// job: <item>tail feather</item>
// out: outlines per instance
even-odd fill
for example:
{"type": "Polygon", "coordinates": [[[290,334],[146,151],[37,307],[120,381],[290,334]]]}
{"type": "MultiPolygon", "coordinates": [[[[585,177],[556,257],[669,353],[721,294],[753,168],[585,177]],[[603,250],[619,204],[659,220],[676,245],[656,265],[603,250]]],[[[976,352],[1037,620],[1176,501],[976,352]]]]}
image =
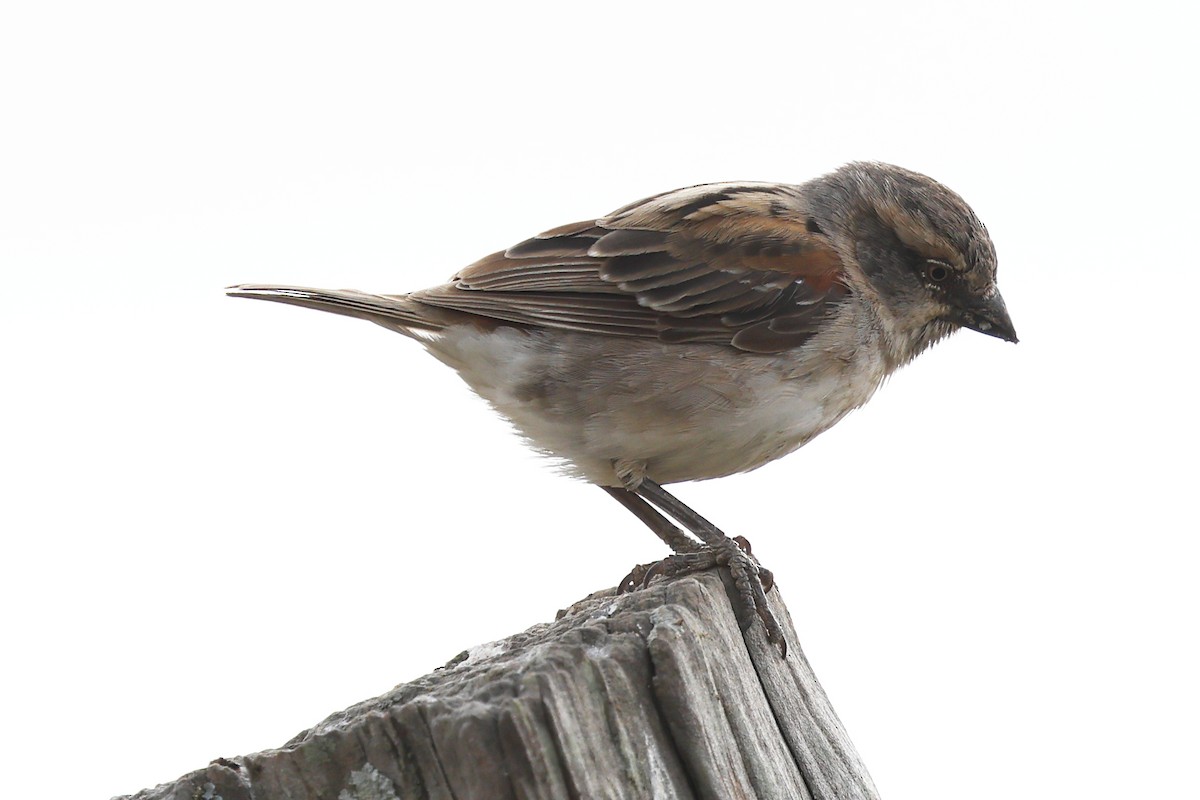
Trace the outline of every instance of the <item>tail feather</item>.
{"type": "Polygon", "coordinates": [[[386,296],[350,290],[329,290],[290,286],[249,284],[227,287],[226,293],[230,296],[265,300],[309,308],[367,320],[410,336],[417,332],[438,332],[446,326],[439,310],[419,303],[404,295],[386,296]]]}

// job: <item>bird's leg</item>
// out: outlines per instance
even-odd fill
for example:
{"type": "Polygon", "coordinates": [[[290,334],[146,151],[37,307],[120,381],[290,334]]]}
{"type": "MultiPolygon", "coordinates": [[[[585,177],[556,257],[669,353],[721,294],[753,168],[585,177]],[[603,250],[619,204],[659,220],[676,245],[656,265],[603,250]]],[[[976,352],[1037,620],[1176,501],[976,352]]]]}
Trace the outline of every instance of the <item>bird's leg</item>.
{"type": "MultiPolygon", "coordinates": [[[[618,487],[603,486],[602,488],[636,516],[645,524],[677,554],[692,554],[703,550],[704,546],[695,540],[665,517],[645,500],[630,490],[618,487]]],[[[661,562],[636,566],[626,578],[619,583],[618,591],[622,593],[628,592],[645,585],[649,572],[661,562]]]]}
{"type": "MultiPolygon", "coordinates": [[[[716,549],[696,542],[664,516],[649,503],[631,490],[615,487],[601,487],[633,513],[669,546],[677,555],[690,557],[677,559],[673,557],[636,567],[619,588],[622,593],[646,585],[654,575],[669,576],[708,569],[722,564],[716,549]]],[[[723,545],[727,537],[685,505],[665,492],[656,484],[661,491],[719,535],[718,543],[723,545]]],[[[773,575],[760,565],[758,569],[765,591],[770,591],[773,585],[773,575]]],[[[751,553],[750,543],[745,537],[737,536],[732,539],[747,554],[751,553]]]]}
{"type": "Polygon", "coordinates": [[[632,491],[623,488],[603,486],[602,488],[640,519],[645,524],[676,553],[691,553],[702,549],[701,545],[672,523],[645,500],[632,491]]]}
{"type": "Polygon", "coordinates": [[[773,577],[769,571],[761,568],[750,552],[749,543],[743,538],[731,539],[710,522],[648,478],[643,478],[636,487],[625,491],[636,495],[672,517],[703,541],[705,546],[681,552],[672,542],[683,536],[682,532],[651,508],[631,505],[610,489],[612,494],[676,550],[675,554],[645,568],[636,568],[622,585],[622,589],[642,571],[641,581],[644,586],[656,575],[674,576],[721,566],[729,567],[744,611],[756,614],[763,622],[769,641],[778,645],[785,656],[787,647],[781,627],[769,609],[765,593],[773,586],[773,577]],[[664,524],[675,532],[670,540],[662,531],[664,524]]]}
{"type": "MultiPolygon", "coordinates": [[[[707,546],[701,553],[738,552],[743,556],[749,557],[749,561],[754,565],[763,585],[764,591],[769,591],[773,586],[773,576],[770,571],[758,565],[757,560],[752,557],[751,546],[748,540],[743,536],[729,537],[713,524],[665,490],[662,486],[648,479],[644,479],[638,490],[646,495],[649,500],[683,524],[705,542],[707,546]],[[736,545],[736,552],[731,545],[736,545]]],[[[684,572],[707,568],[708,565],[684,572]]],[[[661,571],[654,574],[665,574],[661,571]]]]}

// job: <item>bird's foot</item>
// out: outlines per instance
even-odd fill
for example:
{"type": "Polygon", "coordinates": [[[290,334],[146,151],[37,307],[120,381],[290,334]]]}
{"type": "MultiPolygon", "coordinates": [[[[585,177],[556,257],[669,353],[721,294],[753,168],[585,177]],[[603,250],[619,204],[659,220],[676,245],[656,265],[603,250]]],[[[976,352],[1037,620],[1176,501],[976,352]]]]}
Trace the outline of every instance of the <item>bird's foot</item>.
{"type": "Polygon", "coordinates": [[[675,577],[719,567],[728,567],[737,594],[736,609],[742,629],[746,629],[755,615],[762,621],[769,642],[779,647],[786,658],[787,644],[781,627],[768,606],[766,595],[774,586],[773,573],[760,566],[752,554],[748,540],[741,536],[727,539],[715,546],[704,546],[694,552],[676,553],[656,562],[636,566],[618,587],[619,594],[646,587],[656,577],[675,577]]]}

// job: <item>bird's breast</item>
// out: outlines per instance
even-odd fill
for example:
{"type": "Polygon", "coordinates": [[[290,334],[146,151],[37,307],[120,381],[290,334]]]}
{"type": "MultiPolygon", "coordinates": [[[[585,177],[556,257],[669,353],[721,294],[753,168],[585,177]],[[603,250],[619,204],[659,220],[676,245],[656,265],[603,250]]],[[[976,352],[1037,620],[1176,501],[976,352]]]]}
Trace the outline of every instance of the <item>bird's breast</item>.
{"type": "Polygon", "coordinates": [[[709,479],[752,470],[792,452],[837,423],[849,412],[867,401],[881,382],[882,372],[864,363],[773,364],[768,360],[752,368],[739,370],[740,383],[734,395],[736,400],[716,413],[705,407],[695,409],[672,443],[660,442],[661,447],[648,458],[647,474],[661,482],[709,479]]]}
{"type": "Polygon", "coordinates": [[[536,448],[563,461],[568,472],[601,484],[617,483],[615,463],[644,465],[644,474],[661,483],[713,478],[754,469],[797,449],[870,398],[884,376],[882,360],[859,348],[851,354],[809,348],[782,354],[758,355],[710,344],[667,344],[653,340],[507,328],[484,332],[464,328],[451,330],[429,348],[436,356],[452,366],[536,448]]]}

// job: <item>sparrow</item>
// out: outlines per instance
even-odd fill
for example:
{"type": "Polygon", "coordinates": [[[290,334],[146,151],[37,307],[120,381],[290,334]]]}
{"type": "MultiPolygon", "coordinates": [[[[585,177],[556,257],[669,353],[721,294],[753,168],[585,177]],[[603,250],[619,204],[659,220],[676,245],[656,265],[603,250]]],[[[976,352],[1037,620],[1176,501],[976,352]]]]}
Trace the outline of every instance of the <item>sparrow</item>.
{"type": "Polygon", "coordinates": [[[765,600],[773,581],[742,538],[733,539],[665,490],[664,484],[711,479],[756,469],[801,447],[867,401],[891,373],[961,327],[1016,343],[1017,336],[996,283],[996,252],[986,229],[962,197],[927,176],[885,163],[855,162],[802,184],[731,182],[697,185],[651,196],[601,217],[554,228],[462,268],[445,284],[405,294],[382,295],[353,291],[249,284],[230,287],[227,294],[300,306],[365,319],[419,341],[432,355],[453,369],[536,449],[558,461],[567,474],[597,484],[639,518],[675,552],[657,563],[639,566],[621,585],[630,590],[654,577],[725,566],[731,573],[744,618],[760,617],[768,639],[786,655],[787,643],[765,600]]]}

